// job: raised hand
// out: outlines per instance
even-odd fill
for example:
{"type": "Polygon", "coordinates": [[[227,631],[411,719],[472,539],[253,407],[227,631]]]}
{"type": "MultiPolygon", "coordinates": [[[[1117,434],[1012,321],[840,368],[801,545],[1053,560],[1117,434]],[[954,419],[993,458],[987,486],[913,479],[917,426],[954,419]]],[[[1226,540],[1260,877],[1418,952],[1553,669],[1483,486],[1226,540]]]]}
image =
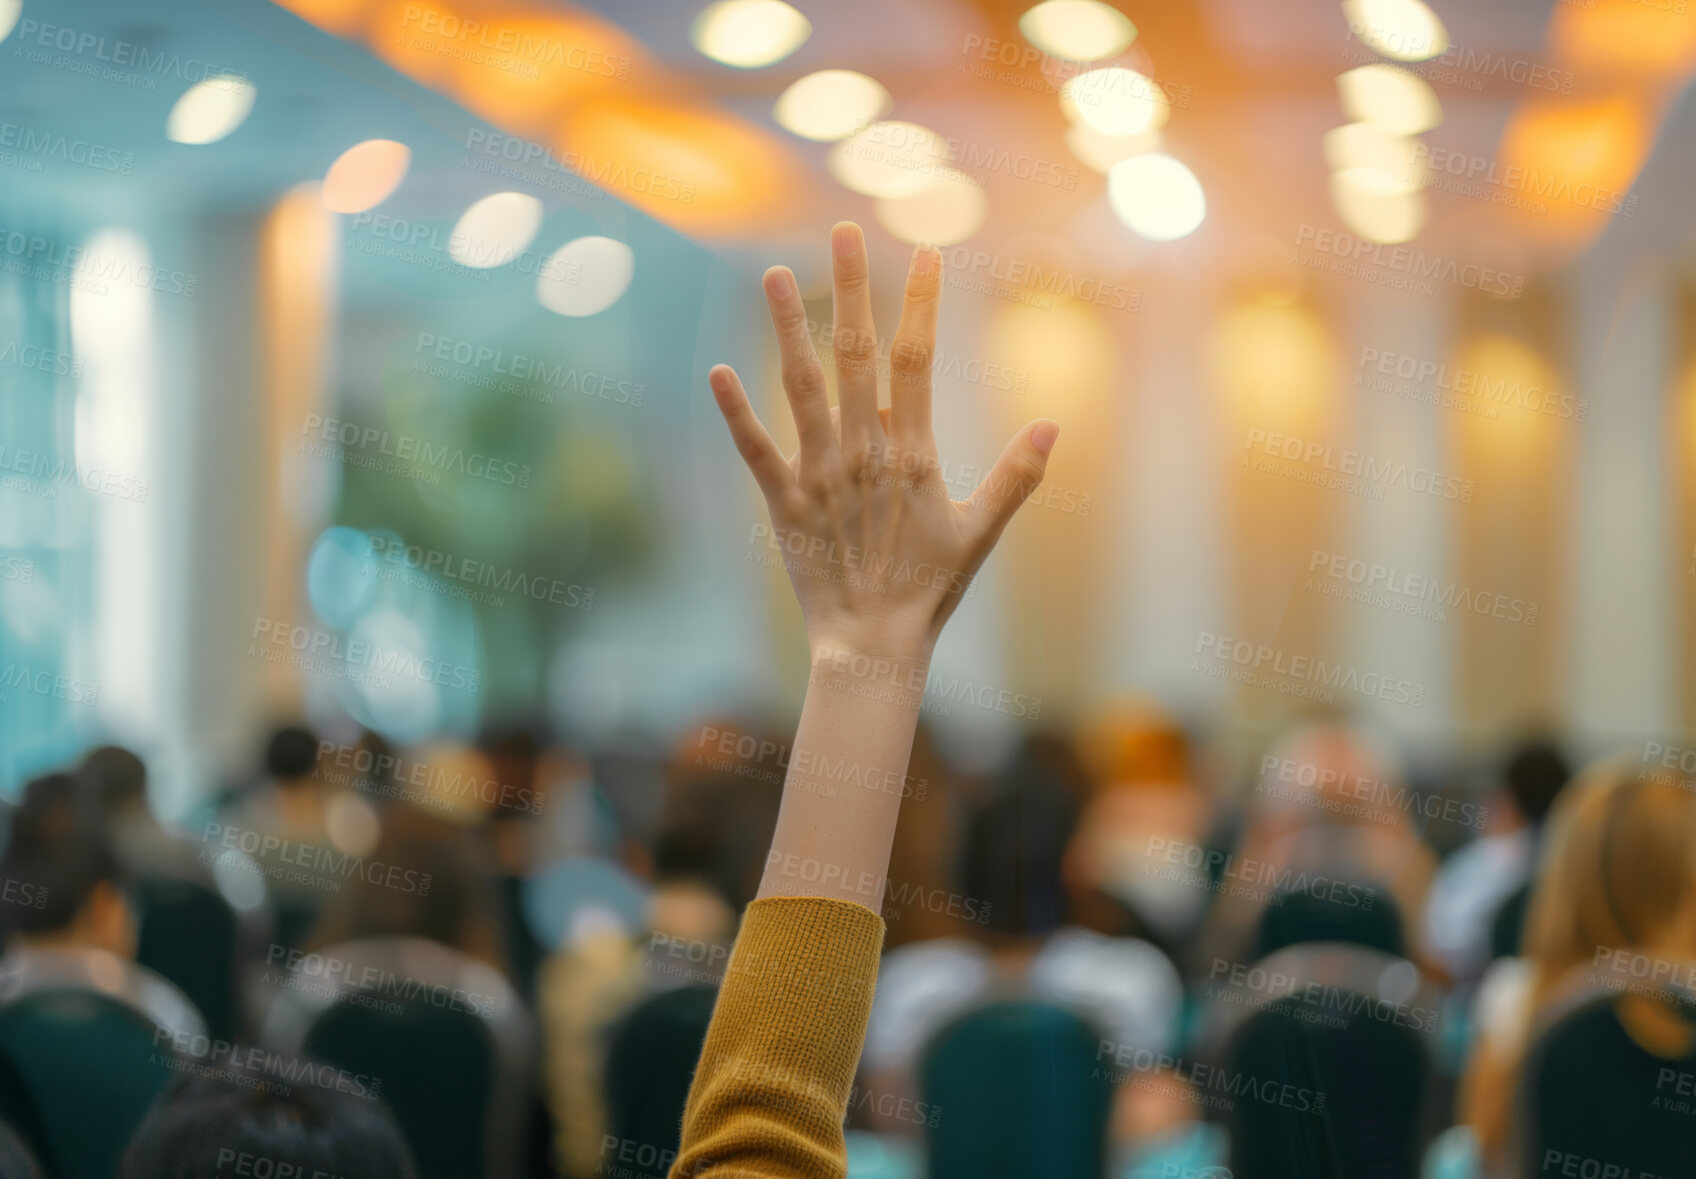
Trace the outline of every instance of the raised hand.
{"type": "Polygon", "coordinates": [[[952,500],[942,477],[931,424],[931,377],[942,269],[938,251],[922,245],[913,253],[901,316],[890,350],[890,407],[878,410],[878,341],[872,318],[866,248],[859,226],[844,221],[832,230],[835,317],[833,344],[840,408],[829,407],[824,372],[808,332],[806,312],[791,270],[773,266],[762,281],[781,352],[782,380],[799,435],[799,452],[787,462],[752,409],[739,376],[726,364],[711,369],[709,383],[739,451],[764,494],[773,528],[803,612],[810,641],[860,652],[924,658],[1009,520],[1041,480],[1060,427],[1047,418],[1030,422],[1009,441],[992,470],[965,501],[952,500]]]}

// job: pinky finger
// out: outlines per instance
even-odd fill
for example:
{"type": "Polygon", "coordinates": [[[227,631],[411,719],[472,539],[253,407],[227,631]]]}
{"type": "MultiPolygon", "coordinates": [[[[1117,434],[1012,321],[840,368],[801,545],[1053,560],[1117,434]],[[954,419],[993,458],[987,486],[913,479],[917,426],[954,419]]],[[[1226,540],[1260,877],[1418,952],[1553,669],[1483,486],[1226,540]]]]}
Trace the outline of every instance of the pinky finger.
{"type": "Polygon", "coordinates": [[[709,371],[708,380],[716,402],[739,453],[768,500],[778,495],[794,481],[794,474],[754,411],[738,376],[729,366],[720,364],[709,371]]]}

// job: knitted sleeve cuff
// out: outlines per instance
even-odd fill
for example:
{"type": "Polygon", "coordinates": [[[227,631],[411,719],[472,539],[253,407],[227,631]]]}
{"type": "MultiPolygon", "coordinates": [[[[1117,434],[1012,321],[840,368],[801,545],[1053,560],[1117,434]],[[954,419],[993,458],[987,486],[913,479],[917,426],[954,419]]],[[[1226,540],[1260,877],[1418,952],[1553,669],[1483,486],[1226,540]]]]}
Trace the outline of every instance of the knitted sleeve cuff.
{"type": "Polygon", "coordinates": [[[749,905],[727,969],[685,1111],[682,1148],[672,1176],[754,1175],[795,1177],[840,1176],[846,1171],[842,1125],[865,1035],[885,928],[882,918],[865,906],[833,898],[783,897],[758,900],[749,905]]]}

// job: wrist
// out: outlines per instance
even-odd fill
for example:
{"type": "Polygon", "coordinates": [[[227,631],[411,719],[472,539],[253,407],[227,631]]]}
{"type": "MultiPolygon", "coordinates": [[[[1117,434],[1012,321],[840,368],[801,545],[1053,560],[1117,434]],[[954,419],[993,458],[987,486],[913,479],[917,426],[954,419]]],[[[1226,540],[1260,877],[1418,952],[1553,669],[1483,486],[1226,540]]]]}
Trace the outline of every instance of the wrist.
{"type": "Polygon", "coordinates": [[[848,654],[908,663],[929,664],[937,636],[922,627],[885,622],[841,623],[831,625],[809,626],[807,631],[810,649],[816,662],[821,652],[848,654]]]}
{"type": "Polygon", "coordinates": [[[931,643],[919,640],[895,641],[877,644],[847,640],[833,636],[810,636],[811,660],[809,685],[866,699],[874,699],[914,708],[920,707],[929,676],[931,643]]]}

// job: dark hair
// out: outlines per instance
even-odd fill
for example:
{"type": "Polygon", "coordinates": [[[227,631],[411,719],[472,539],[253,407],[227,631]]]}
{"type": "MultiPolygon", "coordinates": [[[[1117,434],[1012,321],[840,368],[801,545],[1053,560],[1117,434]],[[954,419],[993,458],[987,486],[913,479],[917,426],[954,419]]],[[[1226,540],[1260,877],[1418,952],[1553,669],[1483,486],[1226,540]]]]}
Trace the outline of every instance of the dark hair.
{"type": "Polygon", "coordinates": [[[1434,1084],[1421,1032],[1383,1017],[1370,996],[1344,991],[1343,1006],[1309,994],[1286,995],[1257,1010],[1232,1036],[1219,1078],[1234,1086],[1247,1081],[1229,1109],[1230,1173],[1240,1179],[1414,1179],[1419,1175],[1421,1134],[1434,1084]]]}
{"type": "Polygon", "coordinates": [[[310,773],[316,764],[318,753],[318,737],[310,730],[296,726],[284,726],[275,731],[268,741],[263,760],[264,773],[273,778],[287,781],[301,778],[310,773]]]}
{"type": "Polygon", "coordinates": [[[1526,821],[1534,825],[1541,824],[1556,798],[1572,776],[1571,767],[1558,746],[1550,740],[1540,738],[1522,742],[1511,754],[1503,769],[1503,779],[1508,792],[1526,821]]]}
{"type": "Polygon", "coordinates": [[[267,1159],[274,1174],[285,1164],[301,1175],[323,1174],[350,1179],[415,1179],[414,1165],[405,1142],[382,1105],[370,1098],[299,1084],[285,1093],[233,1085],[222,1081],[185,1074],[160,1096],[128,1145],[119,1170],[120,1179],[210,1179],[256,1173],[255,1164],[267,1159]]]}
{"type": "Polygon", "coordinates": [[[87,785],[102,806],[109,808],[136,803],[146,803],[147,771],[143,760],[129,749],[115,745],[104,745],[87,752],[75,776],[87,785]]]}
{"type": "Polygon", "coordinates": [[[17,885],[18,902],[0,905],[0,920],[7,931],[36,934],[68,928],[100,884],[118,880],[118,864],[99,805],[90,786],[67,774],[59,773],[36,778],[28,783],[19,806],[12,816],[9,841],[0,863],[0,877],[17,885]]]}
{"type": "Polygon", "coordinates": [[[1039,733],[1026,739],[1001,777],[993,794],[977,809],[968,822],[962,869],[963,889],[989,911],[989,931],[1012,936],[1042,936],[1065,923],[1067,902],[1062,876],[1064,854],[1076,828],[1080,807],[1078,794],[1087,780],[1068,744],[1039,733]]]}

